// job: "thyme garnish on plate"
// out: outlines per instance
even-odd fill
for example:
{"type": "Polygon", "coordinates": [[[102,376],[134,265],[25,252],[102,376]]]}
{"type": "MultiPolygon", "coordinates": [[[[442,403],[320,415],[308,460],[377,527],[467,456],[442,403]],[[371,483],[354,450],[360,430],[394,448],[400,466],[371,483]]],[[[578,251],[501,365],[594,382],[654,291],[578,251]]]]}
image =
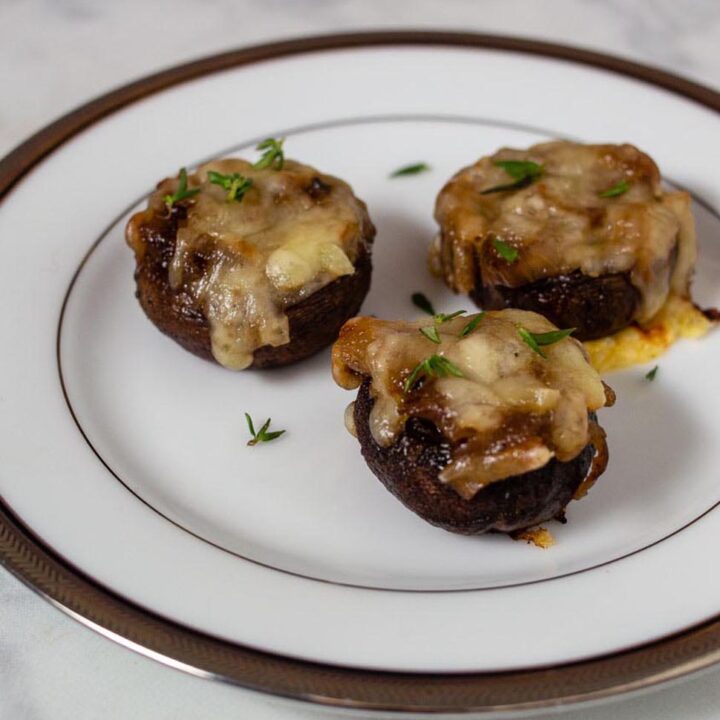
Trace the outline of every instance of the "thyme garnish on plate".
{"type": "Polygon", "coordinates": [[[422,293],[418,292],[412,294],[411,299],[414,305],[424,312],[428,314],[433,316],[436,314],[433,306],[429,299],[422,293]]]}
{"type": "Polygon", "coordinates": [[[268,432],[271,422],[269,417],[260,429],[256,433],[251,416],[247,412],[245,415],[249,431],[252,437],[247,443],[248,446],[253,446],[263,442],[269,442],[279,437],[287,431],[281,430],[268,432]]]}
{"type": "Polygon", "coordinates": [[[415,175],[425,172],[430,171],[430,166],[423,162],[405,166],[398,169],[391,173],[390,178],[394,178],[415,175]]]}

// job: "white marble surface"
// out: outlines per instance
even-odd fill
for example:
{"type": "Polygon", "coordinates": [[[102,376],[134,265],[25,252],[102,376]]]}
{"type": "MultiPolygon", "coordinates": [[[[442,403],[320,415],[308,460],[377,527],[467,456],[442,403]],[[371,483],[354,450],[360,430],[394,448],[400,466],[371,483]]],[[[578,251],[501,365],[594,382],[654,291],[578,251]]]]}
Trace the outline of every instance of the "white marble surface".
{"type": "MultiPolygon", "coordinates": [[[[398,27],[459,29],[520,35],[582,45],[657,65],[720,88],[720,3],[716,0],[447,0],[208,0],[117,0],[111,4],[95,0],[0,0],[0,156],[55,117],[101,92],[158,69],[193,58],[243,45],[296,35],[355,29],[398,27]]],[[[318,716],[315,710],[303,710],[227,686],[184,675],[126,650],[82,627],[34,595],[4,571],[0,570],[0,720],[83,720],[91,718],[188,719],[201,718],[305,719],[318,716]]],[[[720,717],[720,671],[713,671],[649,694],[561,714],[567,720],[702,720],[720,717]]]]}

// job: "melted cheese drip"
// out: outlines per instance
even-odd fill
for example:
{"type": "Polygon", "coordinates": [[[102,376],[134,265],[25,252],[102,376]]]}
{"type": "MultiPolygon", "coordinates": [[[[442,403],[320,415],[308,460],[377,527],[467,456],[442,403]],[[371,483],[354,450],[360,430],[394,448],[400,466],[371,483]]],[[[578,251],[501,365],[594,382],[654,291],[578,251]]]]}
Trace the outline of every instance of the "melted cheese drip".
{"type": "MultiPolygon", "coordinates": [[[[188,205],[187,218],[177,232],[175,253],[169,268],[170,287],[188,291],[202,309],[209,323],[212,351],[219,363],[231,369],[244,369],[252,363],[254,351],[263,346],[279,346],[290,342],[289,325],[285,310],[341,276],[351,274],[362,243],[366,210],[347,184],[294,161],[286,161],[283,170],[258,170],[245,160],[225,159],[204,164],[189,179],[189,187],[199,187],[200,191],[188,205]],[[208,182],[209,171],[225,174],[238,173],[252,180],[252,186],[240,201],[228,200],[225,189],[208,182]],[[199,256],[205,268],[199,277],[191,268],[199,256]],[[313,182],[319,194],[313,197],[313,182]]],[[[178,180],[174,179],[163,182],[149,202],[161,208],[163,196],[176,190],[178,180]]]]}
{"type": "Polygon", "coordinates": [[[430,265],[434,273],[443,275],[453,290],[468,293],[475,288],[478,270],[484,284],[517,287],[547,277],[567,274],[578,270],[590,276],[627,272],[641,299],[635,319],[646,322],[660,310],[670,290],[687,297],[696,257],[696,238],[689,196],[686,192],[666,193],[662,190],[659,170],[651,158],[631,145],[586,145],[562,141],[540,144],[525,150],[504,148],[491,157],[484,157],[452,178],[438,196],[435,215],[442,230],[431,248],[430,265]],[[495,161],[527,160],[544,165],[543,178],[519,190],[482,195],[483,191],[513,181],[495,161]],[[501,259],[488,240],[498,238],[520,251],[518,261],[511,264],[501,259]],[[604,198],[599,195],[623,180],[629,183],[629,191],[616,197],[604,198]]]}
{"type": "Polygon", "coordinates": [[[587,361],[582,345],[570,337],[545,348],[547,359],[540,357],[519,337],[518,326],[540,333],[557,329],[539,314],[516,310],[486,312],[475,331],[463,338],[459,335],[472,316],[458,317],[437,327],[442,343],[433,345],[418,330],[429,322],[390,322],[362,316],[347,322],[333,350],[333,372],[336,382],[347,389],[359,386],[365,378],[370,378],[374,404],[370,416],[370,429],[377,444],[388,447],[403,430],[408,418],[414,416],[431,420],[452,443],[452,461],[441,471],[440,479],[468,499],[486,484],[542,467],[554,457],[566,462],[576,457],[589,442],[588,412],[606,405],[605,386],[587,361]],[[402,387],[415,366],[435,352],[444,356],[460,369],[464,377],[431,377],[407,394],[402,387]]]}
{"type": "Polygon", "coordinates": [[[512,534],[513,540],[524,541],[537,547],[543,549],[547,549],[555,545],[556,541],[550,532],[543,526],[519,531],[512,534]]]}
{"type": "Polygon", "coordinates": [[[641,325],[635,324],[607,337],[585,342],[584,345],[589,355],[591,364],[599,372],[607,372],[649,362],[662,354],[675,342],[681,338],[697,339],[704,336],[711,329],[713,324],[691,301],[671,293],[662,309],[649,321],[641,325]]]}

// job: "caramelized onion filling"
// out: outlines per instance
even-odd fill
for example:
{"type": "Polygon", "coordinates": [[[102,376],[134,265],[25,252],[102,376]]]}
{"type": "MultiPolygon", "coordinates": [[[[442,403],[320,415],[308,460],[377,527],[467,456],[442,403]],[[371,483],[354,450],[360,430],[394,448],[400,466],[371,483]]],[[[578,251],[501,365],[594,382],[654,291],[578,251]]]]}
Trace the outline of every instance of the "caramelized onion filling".
{"type": "MultiPolygon", "coordinates": [[[[252,364],[254,351],[263,346],[280,346],[290,342],[289,325],[285,310],[342,276],[352,274],[370,223],[365,206],[345,182],[289,159],[281,169],[258,169],[242,159],[223,159],[204,164],[188,177],[189,187],[200,191],[186,201],[187,212],[175,239],[175,251],[167,271],[171,288],[189,293],[208,320],[213,354],[219,363],[231,369],[243,369],[252,364]],[[230,176],[237,173],[253,183],[240,199],[229,198],[226,189],[210,182],[212,172],[230,176]]],[[[164,198],[178,189],[178,178],[163,181],[149,199],[148,210],[133,216],[128,226],[128,241],[140,260],[143,252],[140,229],[148,213],[167,214],[164,198]]]]}
{"type": "Polygon", "coordinates": [[[546,333],[557,329],[539,314],[511,309],[485,313],[473,331],[463,336],[462,331],[475,316],[460,316],[436,326],[441,344],[432,343],[420,331],[428,322],[385,321],[365,316],[347,321],[333,349],[333,372],[336,383],[345,388],[354,388],[370,377],[374,405],[370,415],[370,430],[377,444],[387,447],[395,442],[410,417],[420,417],[435,423],[452,447],[451,460],[439,477],[467,500],[486,484],[541,468],[554,457],[563,463],[575,458],[592,439],[594,432],[587,413],[612,403],[613,396],[590,365],[582,345],[570,337],[543,348],[547,357],[543,358],[521,339],[519,327],[534,333],[546,333]],[[423,375],[408,388],[408,379],[416,365],[436,353],[452,363],[462,376],[451,374],[443,376],[423,375]]]}
{"type": "Polygon", "coordinates": [[[457,173],[439,193],[434,214],[441,229],[431,249],[430,266],[457,292],[470,293],[480,280],[484,285],[519,287],[544,278],[566,275],[578,270],[591,277],[626,272],[641,298],[634,319],[644,323],[659,311],[671,290],[678,296],[687,297],[696,257],[696,238],[690,196],[685,192],[664,192],[659,171],[652,159],[631,145],[589,145],[560,141],[536,145],[526,150],[504,148],[457,173]],[[543,167],[541,176],[527,185],[503,192],[485,192],[508,182],[508,173],[497,163],[506,161],[529,161],[543,167]],[[498,254],[492,243],[499,240],[517,252],[517,261],[509,262],[498,254]],[[612,188],[620,188],[619,192],[607,194],[612,188]]]}

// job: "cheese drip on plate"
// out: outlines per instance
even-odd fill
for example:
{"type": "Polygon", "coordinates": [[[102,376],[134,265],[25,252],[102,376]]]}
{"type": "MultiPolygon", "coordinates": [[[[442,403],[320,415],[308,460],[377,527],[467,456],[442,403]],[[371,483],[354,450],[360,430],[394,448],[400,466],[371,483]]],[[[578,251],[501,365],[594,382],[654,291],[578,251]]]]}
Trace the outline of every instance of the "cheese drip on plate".
{"type": "Polygon", "coordinates": [[[706,335],[713,326],[713,322],[689,300],[671,293],[660,311],[646,323],[640,324],[635,323],[610,336],[585,342],[584,345],[594,368],[602,373],[617,370],[651,361],[661,355],[678,339],[697,339],[706,335]]]}

